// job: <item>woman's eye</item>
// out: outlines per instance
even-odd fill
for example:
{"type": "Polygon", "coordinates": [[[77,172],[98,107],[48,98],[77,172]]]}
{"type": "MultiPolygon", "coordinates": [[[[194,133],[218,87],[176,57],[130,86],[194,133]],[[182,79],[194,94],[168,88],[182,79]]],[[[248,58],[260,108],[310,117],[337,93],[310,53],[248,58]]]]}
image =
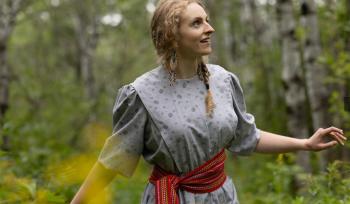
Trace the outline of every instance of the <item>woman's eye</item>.
{"type": "Polygon", "coordinates": [[[192,25],[195,27],[198,27],[199,26],[201,22],[199,21],[195,21],[195,23],[194,21],[192,25]]]}

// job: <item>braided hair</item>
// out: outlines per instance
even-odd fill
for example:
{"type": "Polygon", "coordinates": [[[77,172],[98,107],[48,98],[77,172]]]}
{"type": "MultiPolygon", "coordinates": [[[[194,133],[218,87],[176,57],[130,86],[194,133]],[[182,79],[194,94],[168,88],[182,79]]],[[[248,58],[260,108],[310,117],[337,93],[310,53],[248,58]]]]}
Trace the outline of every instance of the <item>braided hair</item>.
{"type": "Polygon", "coordinates": [[[198,75],[201,80],[203,81],[207,91],[207,96],[206,94],[205,100],[206,110],[207,116],[212,117],[213,111],[215,107],[215,106],[210,88],[209,81],[210,73],[206,65],[202,60],[198,65],[197,72],[198,75]]]}

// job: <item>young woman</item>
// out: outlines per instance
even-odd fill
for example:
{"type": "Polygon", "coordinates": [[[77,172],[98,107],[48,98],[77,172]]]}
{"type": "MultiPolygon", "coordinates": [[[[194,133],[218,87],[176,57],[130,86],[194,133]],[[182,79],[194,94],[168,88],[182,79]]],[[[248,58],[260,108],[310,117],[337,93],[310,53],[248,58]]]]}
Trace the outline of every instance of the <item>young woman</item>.
{"type": "Polygon", "coordinates": [[[204,63],[203,57],[210,54],[212,50],[210,38],[214,30],[210,23],[201,0],[161,0],[158,4],[151,23],[152,37],[161,65],[136,79],[133,83],[123,86],[119,91],[113,111],[113,134],[107,139],[98,160],[71,203],[76,204],[85,202],[92,198],[112,180],[116,174],[131,176],[141,155],[148,162],[154,165],[154,169],[144,192],[142,203],[193,203],[210,204],[239,203],[233,181],[224,173],[225,149],[236,154],[247,155],[253,152],[268,153],[277,153],[301,150],[311,150],[316,151],[328,148],[345,141],[342,130],[335,127],[320,128],[309,139],[299,139],[278,135],[257,129],[252,115],[247,113],[241,86],[237,77],[220,66],[204,63]],[[324,142],[324,137],[332,137],[332,141],[324,142]]]}

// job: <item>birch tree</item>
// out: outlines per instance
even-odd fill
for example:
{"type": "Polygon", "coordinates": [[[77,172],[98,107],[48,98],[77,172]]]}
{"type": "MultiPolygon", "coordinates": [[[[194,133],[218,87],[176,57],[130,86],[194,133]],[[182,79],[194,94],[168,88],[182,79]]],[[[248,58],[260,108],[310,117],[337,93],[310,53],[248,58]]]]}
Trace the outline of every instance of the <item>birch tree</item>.
{"type": "MultiPolygon", "coordinates": [[[[307,91],[310,102],[312,118],[313,130],[315,131],[319,128],[325,128],[331,125],[332,123],[330,115],[328,112],[329,107],[330,107],[329,103],[330,91],[328,87],[324,82],[328,74],[326,68],[318,62],[318,57],[320,56],[321,52],[320,40],[317,15],[317,9],[314,1],[309,1],[303,0],[300,5],[301,15],[301,23],[305,31],[305,35],[302,43],[303,47],[303,56],[304,64],[306,75],[306,79],[307,91]]],[[[328,156],[331,150],[321,151],[319,159],[320,167],[324,171],[328,162],[328,156]]]]}
{"type": "Polygon", "coordinates": [[[72,8],[71,12],[77,45],[78,55],[79,60],[76,69],[77,77],[80,82],[82,82],[84,89],[86,98],[91,104],[91,112],[89,116],[89,120],[94,121],[96,118],[95,107],[97,103],[97,93],[96,78],[94,74],[93,66],[95,51],[97,47],[100,35],[100,19],[103,14],[101,2],[93,1],[89,1],[83,4],[79,1],[75,0],[72,3],[72,8]]]}
{"type": "MultiPolygon", "coordinates": [[[[296,23],[294,19],[292,0],[277,0],[277,13],[279,20],[279,24],[282,47],[282,56],[283,70],[282,75],[285,91],[285,101],[287,106],[288,122],[287,126],[290,134],[295,137],[300,138],[305,138],[309,135],[308,131],[307,120],[306,95],[304,85],[304,80],[300,54],[299,43],[296,37],[296,23]]],[[[297,154],[297,163],[307,172],[311,172],[310,157],[308,152],[299,151],[297,154]]]]}
{"type": "MultiPolygon", "coordinates": [[[[269,66],[266,62],[265,57],[267,53],[265,48],[269,46],[269,42],[267,42],[266,31],[270,29],[267,24],[262,18],[261,11],[264,9],[259,8],[255,0],[242,0],[243,10],[247,12],[244,18],[244,24],[246,27],[250,27],[248,30],[251,37],[252,44],[251,46],[252,58],[257,68],[255,72],[255,78],[258,82],[260,78],[263,79],[261,84],[265,96],[264,107],[272,108],[276,106],[275,103],[274,96],[273,98],[275,88],[274,87],[273,74],[275,73],[272,72],[273,68],[269,66]]],[[[268,112],[270,113],[265,113],[267,118],[273,118],[273,112],[268,112]]],[[[269,34],[268,38],[272,38],[273,36],[269,34]]]]}

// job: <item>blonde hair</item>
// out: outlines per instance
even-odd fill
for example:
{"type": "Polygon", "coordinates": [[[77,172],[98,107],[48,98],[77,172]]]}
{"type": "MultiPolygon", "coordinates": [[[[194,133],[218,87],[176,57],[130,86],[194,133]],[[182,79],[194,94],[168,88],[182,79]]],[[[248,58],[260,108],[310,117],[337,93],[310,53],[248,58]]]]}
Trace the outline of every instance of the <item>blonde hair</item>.
{"type": "MultiPolygon", "coordinates": [[[[180,24],[180,15],[190,3],[196,3],[201,6],[205,9],[204,3],[200,0],[160,0],[157,5],[156,9],[153,15],[151,22],[151,37],[157,53],[160,62],[170,73],[172,64],[172,56],[175,50],[174,45],[177,39],[178,35],[178,31],[180,24]]],[[[202,57],[198,64],[197,73],[199,77],[204,83],[207,89],[207,94],[205,100],[206,107],[206,111],[207,115],[211,117],[215,106],[213,102],[213,98],[210,90],[209,83],[209,78],[210,74],[208,69],[204,61],[202,57]]]]}

